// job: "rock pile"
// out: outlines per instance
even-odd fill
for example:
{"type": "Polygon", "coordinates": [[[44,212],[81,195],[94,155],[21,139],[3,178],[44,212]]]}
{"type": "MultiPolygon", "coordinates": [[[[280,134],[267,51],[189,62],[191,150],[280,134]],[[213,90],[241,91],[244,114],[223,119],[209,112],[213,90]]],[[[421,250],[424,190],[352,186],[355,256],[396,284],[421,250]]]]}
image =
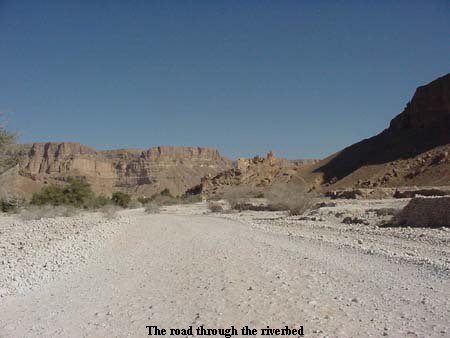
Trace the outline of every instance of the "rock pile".
{"type": "Polygon", "coordinates": [[[395,225],[423,227],[450,227],[450,197],[439,197],[437,198],[413,198],[398,215],[394,216],[392,223],[395,225]]]}

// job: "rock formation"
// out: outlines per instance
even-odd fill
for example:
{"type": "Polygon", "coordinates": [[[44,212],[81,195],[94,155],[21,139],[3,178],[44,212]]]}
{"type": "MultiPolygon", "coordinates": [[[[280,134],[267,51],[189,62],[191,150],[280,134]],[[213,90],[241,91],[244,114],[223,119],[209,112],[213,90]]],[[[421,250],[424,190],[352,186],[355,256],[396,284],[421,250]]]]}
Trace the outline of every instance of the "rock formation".
{"type": "Polygon", "coordinates": [[[412,99],[401,113],[392,120],[389,127],[379,134],[375,136],[352,145],[318,163],[311,172],[303,174],[311,182],[320,183],[337,187],[365,187],[388,186],[429,185],[450,185],[450,164],[449,160],[450,142],[450,73],[416,89],[412,99]]]}
{"type": "Polygon", "coordinates": [[[190,194],[219,195],[235,187],[245,188],[250,192],[256,193],[265,191],[275,184],[287,184],[294,179],[301,179],[298,175],[298,168],[316,163],[316,160],[289,160],[276,158],[271,151],[264,157],[256,156],[251,159],[238,159],[235,163],[233,168],[222,172],[216,175],[209,175],[202,178],[201,183],[186,192],[190,194]]]}
{"type": "Polygon", "coordinates": [[[115,191],[122,191],[130,193],[136,196],[148,196],[167,188],[174,194],[182,194],[187,189],[199,183],[201,177],[209,174],[214,175],[223,170],[231,167],[231,161],[220,156],[217,150],[208,148],[184,147],[157,147],[146,150],[128,149],[105,151],[100,151],[75,143],[36,143],[29,145],[14,145],[6,149],[2,156],[16,156],[20,158],[20,165],[0,175],[0,182],[4,188],[18,196],[26,198],[46,184],[54,183],[59,185],[70,177],[78,177],[86,179],[91,185],[95,192],[108,195],[115,191]]]}

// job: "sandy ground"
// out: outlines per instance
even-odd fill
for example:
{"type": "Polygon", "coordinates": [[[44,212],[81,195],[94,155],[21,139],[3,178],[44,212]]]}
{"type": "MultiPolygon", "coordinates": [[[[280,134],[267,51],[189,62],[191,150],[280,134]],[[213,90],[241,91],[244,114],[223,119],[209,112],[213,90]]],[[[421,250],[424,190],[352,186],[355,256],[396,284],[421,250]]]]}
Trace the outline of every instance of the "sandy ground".
{"type": "MultiPolygon", "coordinates": [[[[450,337],[450,322],[449,233],[447,229],[379,228],[375,224],[381,217],[370,216],[372,207],[407,203],[403,201],[377,202],[341,202],[337,205],[316,210],[302,219],[287,216],[282,213],[256,212],[209,214],[204,205],[168,207],[160,214],[147,215],[141,210],[123,212],[119,221],[102,221],[94,217],[71,223],[70,217],[63,228],[78,227],[81,222],[86,228],[71,238],[64,235],[54,241],[65,243],[30,249],[25,234],[17,235],[11,222],[20,230],[25,226],[21,222],[2,219],[2,244],[12,236],[30,253],[21,259],[32,263],[34,257],[53,257],[47,253],[66,252],[67,259],[46,278],[35,275],[35,282],[20,288],[11,287],[11,273],[17,273],[15,255],[8,256],[12,268],[2,269],[2,288],[8,290],[0,300],[0,337],[142,337],[148,334],[146,326],[155,325],[165,329],[194,327],[217,328],[241,327],[260,328],[304,327],[305,337],[450,337]],[[348,214],[367,219],[369,224],[343,224],[342,219],[348,214]],[[72,259],[77,252],[83,252],[85,259],[78,261],[72,259]],[[83,249],[86,242],[93,243],[94,250],[83,249]],[[73,251],[67,251],[68,241],[73,251]]],[[[24,281],[32,269],[26,264],[20,269],[24,281]]],[[[0,255],[5,255],[12,250],[10,245],[0,255]]],[[[42,230],[48,234],[55,224],[42,230]]]]}

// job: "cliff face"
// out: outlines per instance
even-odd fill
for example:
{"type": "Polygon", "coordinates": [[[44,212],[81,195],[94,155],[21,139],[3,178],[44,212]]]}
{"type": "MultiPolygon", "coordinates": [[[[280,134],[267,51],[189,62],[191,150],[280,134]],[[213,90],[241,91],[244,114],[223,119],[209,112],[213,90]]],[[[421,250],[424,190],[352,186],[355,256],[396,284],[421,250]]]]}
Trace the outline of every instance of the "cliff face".
{"type": "Polygon", "coordinates": [[[436,127],[450,129],[450,74],[447,75],[437,79],[424,86],[418,87],[412,99],[407,105],[403,112],[394,118],[390,123],[389,130],[393,132],[410,129],[428,129],[436,127]]]}
{"type": "Polygon", "coordinates": [[[132,149],[126,149],[106,151],[100,151],[75,143],[35,143],[30,145],[14,145],[5,150],[4,156],[17,156],[21,158],[20,165],[16,169],[17,173],[12,176],[11,171],[7,175],[3,174],[3,181],[7,180],[10,186],[13,179],[22,182],[18,193],[16,186],[10,189],[22,197],[29,197],[33,192],[50,183],[61,183],[71,176],[85,178],[97,193],[110,194],[115,191],[124,191],[137,196],[149,196],[168,187],[175,194],[182,194],[187,189],[199,183],[201,177],[210,174],[215,174],[231,167],[231,161],[220,156],[217,150],[206,148],[184,147],[157,147],[146,150],[132,149]],[[26,190],[27,184],[23,182],[29,180],[30,191],[26,190]]]}
{"type": "Polygon", "coordinates": [[[383,186],[428,185],[450,185],[450,168],[447,160],[450,141],[450,73],[424,86],[418,87],[413,97],[402,112],[393,119],[387,129],[375,136],[352,145],[320,162],[314,169],[308,180],[318,182],[319,175],[323,183],[327,183],[340,187],[360,186],[364,187],[383,186]]]}

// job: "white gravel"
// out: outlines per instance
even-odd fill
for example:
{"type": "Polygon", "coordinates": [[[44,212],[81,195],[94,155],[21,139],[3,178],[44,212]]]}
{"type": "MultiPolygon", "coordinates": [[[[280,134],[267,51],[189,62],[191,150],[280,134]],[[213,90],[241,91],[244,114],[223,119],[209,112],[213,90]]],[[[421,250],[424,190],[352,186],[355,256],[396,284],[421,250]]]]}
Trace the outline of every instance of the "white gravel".
{"type": "MultiPolygon", "coordinates": [[[[116,228],[101,223],[89,229],[100,228],[112,231],[105,237],[94,235],[85,262],[69,273],[56,273],[57,277],[31,291],[6,297],[0,305],[0,337],[147,337],[146,325],[156,325],[162,328],[182,328],[204,326],[208,328],[248,327],[261,329],[268,325],[273,328],[304,326],[305,337],[450,337],[450,278],[444,264],[448,254],[443,245],[438,251],[427,247],[440,238],[440,229],[425,231],[425,240],[417,244],[417,255],[422,258],[431,255],[430,263],[394,257],[393,252],[401,256],[406,247],[414,246],[417,229],[403,233],[397,229],[377,229],[372,225],[341,224],[342,216],[332,214],[338,209],[369,215],[349,201],[350,206],[338,205],[307,217],[323,217],[324,221],[300,220],[277,213],[209,214],[204,204],[168,207],[161,214],[147,215],[140,210],[125,212],[124,222],[116,228]],[[380,250],[372,252],[365,250],[373,243],[380,250]],[[382,254],[382,248],[390,250],[392,254],[382,254]]],[[[76,255],[77,248],[67,256],[76,255]]],[[[365,210],[374,207],[372,201],[365,210]]]]}
{"type": "Polygon", "coordinates": [[[115,234],[121,226],[130,222],[126,217],[119,215],[114,219],[107,219],[101,214],[88,213],[76,216],[70,217],[45,218],[38,220],[24,220],[16,216],[0,218],[0,298],[15,294],[23,294],[55,278],[61,274],[68,274],[79,268],[86,261],[87,257],[95,257],[95,253],[107,244],[107,240],[115,234]]]}

